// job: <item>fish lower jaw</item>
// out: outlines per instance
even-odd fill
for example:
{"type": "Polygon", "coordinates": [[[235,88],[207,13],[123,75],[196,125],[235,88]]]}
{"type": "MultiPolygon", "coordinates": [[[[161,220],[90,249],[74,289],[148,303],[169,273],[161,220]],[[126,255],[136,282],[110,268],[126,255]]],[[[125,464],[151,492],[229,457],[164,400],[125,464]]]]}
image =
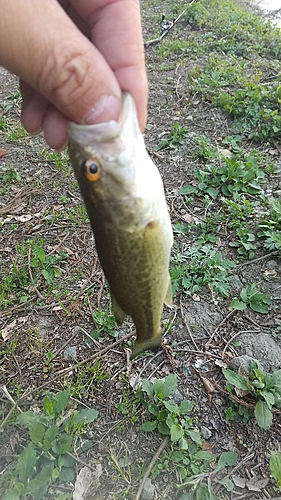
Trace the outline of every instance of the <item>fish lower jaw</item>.
{"type": "Polygon", "coordinates": [[[162,333],[160,333],[160,334],[149,339],[147,339],[143,341],[141,341],[137,339],[133,348],[131,356],[131,359],[135,358],[137,355],[146,350],[150,350],[155,351],[160,347],[162,339],[162,333]]]}

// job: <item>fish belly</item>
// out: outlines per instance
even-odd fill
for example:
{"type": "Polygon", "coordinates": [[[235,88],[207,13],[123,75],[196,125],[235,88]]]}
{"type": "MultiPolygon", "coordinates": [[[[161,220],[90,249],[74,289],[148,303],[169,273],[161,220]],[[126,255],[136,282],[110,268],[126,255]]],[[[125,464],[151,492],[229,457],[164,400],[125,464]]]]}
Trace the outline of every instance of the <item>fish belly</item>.
{"type": "Polygon", "coordinates": [[[161,221],[152,221],[145,228],[133,231],[123,230],[100,226],[93,228],[100,261],[111,289],[114,314],[118,323],[121,323],[125,315],[131,316],[135,325],[137,337],[132,357],[144,350],[157,348],[161,342],[161,330],[160,323],[164,302],[171,302],[169,297],[170,289],[169,265],[170,247],[170,235],[161,221]]]}

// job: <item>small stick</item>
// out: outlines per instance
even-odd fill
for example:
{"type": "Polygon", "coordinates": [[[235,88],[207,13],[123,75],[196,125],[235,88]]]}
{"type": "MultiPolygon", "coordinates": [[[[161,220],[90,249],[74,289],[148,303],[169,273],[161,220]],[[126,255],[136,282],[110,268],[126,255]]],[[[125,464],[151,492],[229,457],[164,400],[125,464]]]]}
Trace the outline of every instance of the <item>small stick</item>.
{"type": "Polygon", "coordinates": [[[149,47],[150,45],[155,44],[161,41],[173,27],[179,20],[184,14],[190,5],[191,6],[195,1],[196,0],[192,0],[188,5],[179,15],[172,23],[160,36],[160,37],[150,40],[144,43],[145,48],[149,47]]]}
{"type": "Polygon", "coordinates": [[[169,441],[169,437],[167,435],[163,440],[152,459],[145,473],[141,482],[135,498],[135,500],[140,500],[141,495],[146,481],[148,478],[153,467],[169,441]]]}
{"type": "Polygon", "coordinates": [[[8,391],[5,385],[4,385],[0,386],[0,387],[2,391],[10,402],[15,406],[13,407],[16,407],[20,413],[24,413],[23,412],[21,409],[14,400],[8,391]]]}
{"type": "Polygon", "coordinates": [[[239,268],[244,266],[251,265],[251,264],[267,258],[273,256],[278,255],[278,251],[273,251],[267,254],[257,258],[250,261],[245,262],[237,265],[236,268],[239,268]]]}
{"type": "Polygon", "coordinates": [[[20,401],[30,395],[36,390],[36,391],[40,390],[45,387],[54,383],[58,380],[58,377],[62,376],[87,363],[93,361],[98,357],[106,353],[119,344],[135,335],[135,332],[133,332],[119,339],[115,342],[97,352],[91,356],[80,362],[76,364],[57,372],[55,377],[45,382],[39,386],[35,388],[29,389],[19,398],[19,402],[20,401]]]}
{"type": "Polygon", "coordinates": [[[192,333],[186,320],[185,320],[183,308],[182,303],[182,301],[180,301],[180,307],[182,318],[183,321],[185,326],[187,329],[189,335],[193,344],[194,345],[196,350],[200,350],[199,349],[193,337],[192,333]]]}

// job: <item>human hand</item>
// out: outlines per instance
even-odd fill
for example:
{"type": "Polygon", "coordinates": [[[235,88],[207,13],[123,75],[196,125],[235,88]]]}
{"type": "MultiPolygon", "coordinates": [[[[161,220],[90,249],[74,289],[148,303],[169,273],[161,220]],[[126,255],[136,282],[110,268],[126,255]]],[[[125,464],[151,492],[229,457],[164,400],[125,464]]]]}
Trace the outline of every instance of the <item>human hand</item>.
{"type": "Polygon", "coordinates": [[[71,120],[77,123],[91,124],[118,118],[121,108],[121,91],[126,90],[132,94],[136,103],[140,127],[143,132],[146,122],[147,84],[138,0],[59,0],[1,0],[0,33],[0,64],[20,77],[23,100],[21,120],[27,131],[33,134],[43,130],[47,142],[52,148],[59,149],[63,147],[67,140],[66,122],[71,120]]]}

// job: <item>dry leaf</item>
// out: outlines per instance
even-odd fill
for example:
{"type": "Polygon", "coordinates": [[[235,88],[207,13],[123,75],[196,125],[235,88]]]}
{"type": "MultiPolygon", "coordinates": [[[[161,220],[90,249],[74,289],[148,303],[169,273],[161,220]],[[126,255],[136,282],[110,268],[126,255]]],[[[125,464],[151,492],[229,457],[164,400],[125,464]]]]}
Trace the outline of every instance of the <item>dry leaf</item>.
{"type": "Polygon", "coordinates": [[[93,489],[94,487],[95,492],[98,487],[98,480],[102,473],[102,468],[101,464],[96,464],[96,470],[94,471],[91,470],[86,466],[82,468],[77,476],[75,484],[75,488],[73,494],[73,500],[85,500],[90,487],[91,487],[91,497],[94,493],[93,489]]]}
{"type": "Polygon", "coordinates": [[[16,332],[18,328],[22,326],[28,319],[28,316],[24,316],[16,319],[4,327],[1,331],[3,340],[6,341],[10,339],[16,332]]]}
{"type": "Polygon", "coordinates": [[[0,149],[0,158],[2,158],[6,155],[8,151],[1,148],[0,149]]]}
{"type": "Polygon", "coordinates": [[[256,476],[255,476],[250,479],[251,480],[246,481],[246,485],[249,490],[252,491],[261,492],[261,489],[265,487],[268,483],[269,479],[260,479],[256,476]]]}
{"type": "Polygon", "coordinates": [[[246,485],[246,479],[238,476],[233,475],[232,478],[233,482],[235,485],[236,486],[242,489],[244,489],[246,485]]]}
{"type": "Polygon", "coordinates": [[[207,378],[200,376],[202,383],[203,381],[203,385],[204,385],[208,400],[208,404],[211,405],[212,393],[215,389],[213,385],[207,378]]]}

